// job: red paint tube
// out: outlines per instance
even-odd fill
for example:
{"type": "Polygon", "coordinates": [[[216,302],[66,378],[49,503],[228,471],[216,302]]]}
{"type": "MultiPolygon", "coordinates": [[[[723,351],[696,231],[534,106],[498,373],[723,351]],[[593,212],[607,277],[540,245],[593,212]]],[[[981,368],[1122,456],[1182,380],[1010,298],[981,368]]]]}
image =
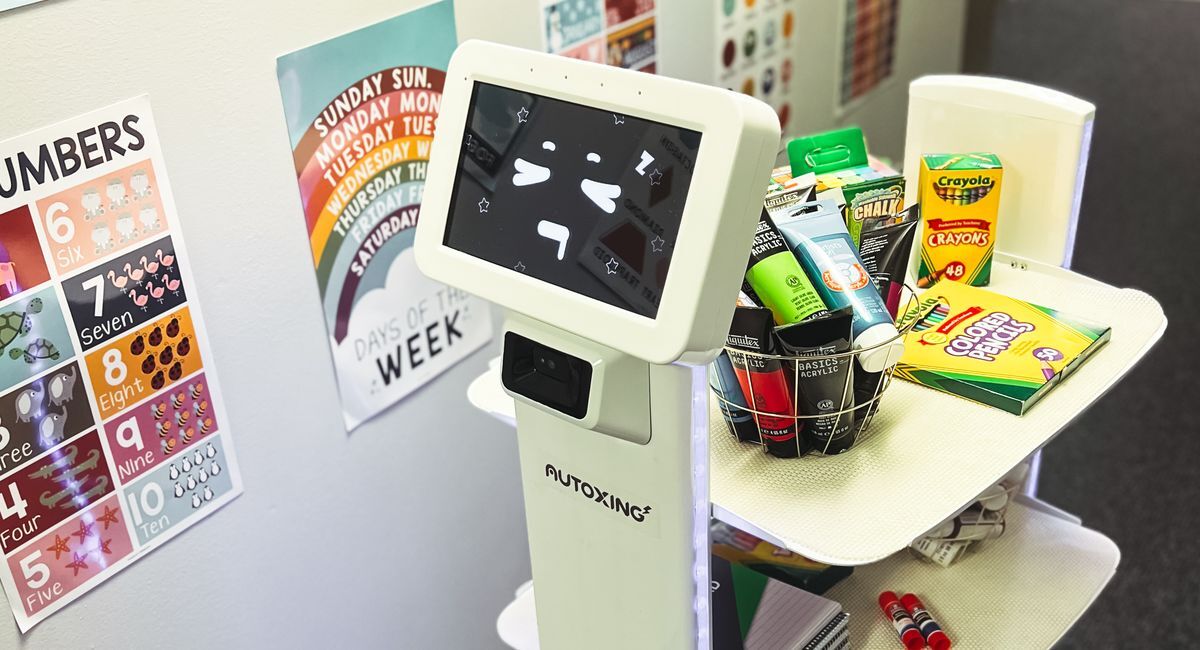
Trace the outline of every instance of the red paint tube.
{"type": "Polygon", "coordinates": [[[773,455],[781,457],[795,457],[805,452],[795,416],[795,403],[791,394],[789,381],[781,360],[760,357],[754,354],[742,354],[738,351],[762,354],[777,354],[773,336],[774,318],[771,311],[763,308],[736,307],[727,341],[729,356],[743,393],[756,411],[755,417],[764,448],[773,455]],[[779,414],[774,416],[760,413],[779,414]]]}

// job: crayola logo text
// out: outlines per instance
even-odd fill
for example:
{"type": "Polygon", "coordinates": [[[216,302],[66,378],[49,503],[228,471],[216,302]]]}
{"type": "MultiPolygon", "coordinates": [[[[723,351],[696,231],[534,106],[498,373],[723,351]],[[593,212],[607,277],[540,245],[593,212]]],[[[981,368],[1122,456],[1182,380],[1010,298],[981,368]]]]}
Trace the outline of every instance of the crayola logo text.
{"type": "Polygon", "coordinates": [[[941,187],[971,188],[980,187],[990,187],[994,184],[994,180],[989,177],[981,175],[973,177],[946,176],[944,175],[937,178],[936,184],[941,187]]]}

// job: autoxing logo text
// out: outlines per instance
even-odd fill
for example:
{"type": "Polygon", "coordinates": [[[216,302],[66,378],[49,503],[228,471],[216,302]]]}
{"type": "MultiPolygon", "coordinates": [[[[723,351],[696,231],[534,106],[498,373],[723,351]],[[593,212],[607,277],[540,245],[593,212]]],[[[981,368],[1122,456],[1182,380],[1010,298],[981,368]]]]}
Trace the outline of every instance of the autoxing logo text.
{"type": "Polygon", "coordinates": [[[643,522],[653,509],[649,505],[641,506],[635,505],[572,474],[556,468],[551,464],[545,464],[545,476],[554,480],[566,488],[572,489],[576,493],[609,509],[625,516],[639,523],[643,522]]]}

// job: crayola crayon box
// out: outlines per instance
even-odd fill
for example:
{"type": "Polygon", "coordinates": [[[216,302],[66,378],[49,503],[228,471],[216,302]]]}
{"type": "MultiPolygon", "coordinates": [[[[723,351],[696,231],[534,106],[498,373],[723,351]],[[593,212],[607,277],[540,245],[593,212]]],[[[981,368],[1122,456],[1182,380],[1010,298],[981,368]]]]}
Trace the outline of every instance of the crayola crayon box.
{"type": "Polygon", "coordinates": [[[901,325],[920,319],[906,336],[904,353],[896,369],[896,375],[910,381],[1021,415],[1076,369],[1109,339],[1111,328],[1075,318],[1051,309],[957,282],[943,281],[921,294],[918,304],[910,308],[901,318],[901,325]]]}
{"type": "Polygon", "coordinates": [[[928,154],[922,156],[919,177],[918,199],[921,207],[923,229],[920,264],[918,272],[918,286],[928,286],[943,278],[976,286],[988,286],[995,240],[1003,167],[998,157],[989,153],[969,153],[965,154],[928,154]]]}

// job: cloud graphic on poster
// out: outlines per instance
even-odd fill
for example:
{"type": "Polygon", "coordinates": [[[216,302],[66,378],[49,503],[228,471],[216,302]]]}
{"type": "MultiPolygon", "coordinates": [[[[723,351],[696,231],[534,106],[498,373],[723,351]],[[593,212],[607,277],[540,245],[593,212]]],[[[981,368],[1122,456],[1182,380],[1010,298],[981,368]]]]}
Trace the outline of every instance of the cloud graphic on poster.
{"type": "Polygon", "coordinates": [[[346,338],[339,344],[330,338],[339,372],[338,378],[347,426],[351,429],[383,408],[412,392],[488,342],[492,335],[491,311],[488,303],[426,277],[417,268],[412,246],[399,252],[389,267],[384,286],[366,292],[355,304],[349,316],[346,338]]]}

